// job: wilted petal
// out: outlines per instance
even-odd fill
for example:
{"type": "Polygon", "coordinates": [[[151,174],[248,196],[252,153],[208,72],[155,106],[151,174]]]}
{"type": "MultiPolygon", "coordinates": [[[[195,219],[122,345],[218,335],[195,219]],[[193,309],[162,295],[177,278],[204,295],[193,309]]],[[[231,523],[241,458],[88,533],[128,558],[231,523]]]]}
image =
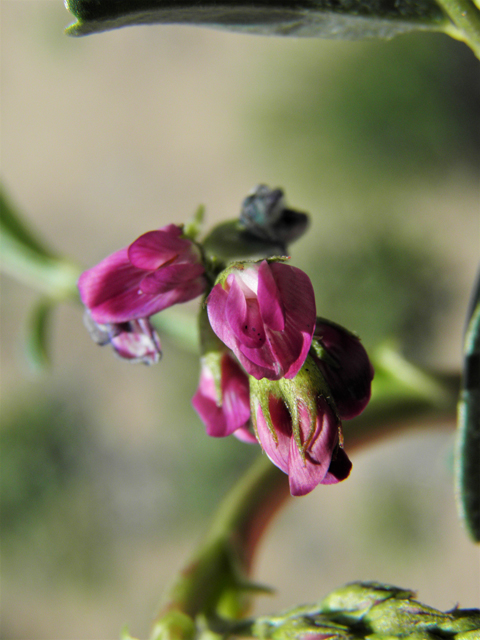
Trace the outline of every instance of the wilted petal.
{"type": "Polygon", "coordinates": [[[147,319],[142,319],[130,322],[117,334],[112,337],[111,344],[114,349],[119,356],[132,362],[139,362],[150,365],[158,362],[161,357],[161,345],[158,335],[150,323],[147,319]]]}
{"type": "Polygon", "coordinates": [[[94,321],[89,310],[85,309],[84,322],[93,340],[101,346],[110,344],[118,356],[131,362],[141,362],[148,365],[157,363],[161,357],[161,345],[159,337],[148,319],[135,320],[130,322],[101,324],[94,321]]]}
{"type": "Polygon", "coordinates": [[[342,448],[338,447],[332,458],[332,460],[328,471],[321,484],[335,484],[346,479],[349,475],[352,467],[352,464],[344,450],[342,448]]]}

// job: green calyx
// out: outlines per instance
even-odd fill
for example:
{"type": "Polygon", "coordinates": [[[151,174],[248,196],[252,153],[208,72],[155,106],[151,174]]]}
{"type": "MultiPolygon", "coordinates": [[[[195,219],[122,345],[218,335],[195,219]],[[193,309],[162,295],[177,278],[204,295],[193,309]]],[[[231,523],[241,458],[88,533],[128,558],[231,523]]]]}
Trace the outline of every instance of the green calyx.
{"type": "Polygon", "coordinates": [[[249,267],[259,264],[265,260],[269,263],[272,262],[285,262],[288,260],[288,256],[270,256],[267,258],[261,258],[257,260],[252,260],[231,262],[216,278],[215,285],[218,284],[224,285],[228,276],[232,273],[245,270],[249,267]]]}
{"type": "Polygon", "coordinates": [[[273,440],[278,443],[278,439],[270,412],[270,402],[272,398],[282,399],[290,415],[293,436],[303,459],[315,431],[318,408],[317,403],[319,397],[323,397],[336,410],[326,381],[311,356],[307,356],[304,364],[298,374],[292,379],[283,378],[279,380],[269,380],[265,378],[258,380],[250,376],[250,392],[252,421],[256,432],[257,430],[257,412],[260,407],[273,440]],[[309,429],[306,437],[302,432],[300,424],[301,416],[300,406],[308,412],[309,429]]]}

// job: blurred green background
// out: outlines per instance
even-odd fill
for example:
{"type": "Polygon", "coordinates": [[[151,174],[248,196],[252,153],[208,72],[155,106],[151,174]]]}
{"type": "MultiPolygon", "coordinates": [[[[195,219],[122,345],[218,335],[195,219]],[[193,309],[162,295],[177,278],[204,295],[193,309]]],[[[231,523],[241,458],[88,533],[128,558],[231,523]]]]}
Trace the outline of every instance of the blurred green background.
{"type": "MultiPolygon", "coordinates": [[[[238,215],[241,200],[257,182],[284,187],[290,205],[312,215],[311,231],[292,248],[293,262],[310,274],[316,290],[318,313],[357,331],[369,349],[393,336],[413,361],[445,371],[459,370],[464,313],[475,274],[479,235],[480,93],[479,64],[466,47],[443,36],[419,34],[384,42],[343,42],[262,38],[183,27],[137,27],[80,39],[63,36],[69,17],[60,1],[2,0],[2,179],[10,197],[49,245],[87,267],[149,229],[186,220],[201,202],[206,205],[208,225],[238,215]]],[[[161,593],[195,547],[218,500],[259,451],[232,439],[210,440],[189,403],[197,385],[198,359],[163,336],[164,360],[156,367],[130,366],[93,344],[83,327],[80,307],[63,305],[56,311],[51,339],[53,370],[38,377],[29,370],[22,352],[26,320],[38,294],[6,276],[2,280],[2,412],[1,416],[2,586],[1,637],[6,640],[111,640],[126,623],[133,635],[146,636],[161,593]]],[[[256,578],[279,589],[276,596],[259,598],[257,610],[264,612],[317,599],[346,581],[375,579],[419,590],[419,599],[440,608],[480,606],[479,552],[469,543],[456,519],[451,475],[452,428],[421,428],[354,454],[351,479],[337,486],[318,488],[306,498],[291,500],[266,536],[258,557],[256,578]]],[[[185,313],[195,314],[196,302],[184,306],[185,313]]]]}

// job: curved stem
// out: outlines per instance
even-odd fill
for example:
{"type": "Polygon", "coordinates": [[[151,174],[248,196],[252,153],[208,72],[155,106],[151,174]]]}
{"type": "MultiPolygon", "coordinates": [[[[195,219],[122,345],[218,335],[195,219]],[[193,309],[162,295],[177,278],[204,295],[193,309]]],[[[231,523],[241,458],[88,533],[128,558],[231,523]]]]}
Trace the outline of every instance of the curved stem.
{"type": "MultiPolygon", "coordinates": [[[[248,593],[260,589],[247,581],[255,552],[264,530],[289,496],[288,478],[268,460],[263,454],[224,499],[213,520],[205,539],[192,560],[176,580],[154,624],[151,640],[159,638],[181,640],[191,637],[194,617],[201,615],[213,618],[219,615],[232,619],[243,617],[248,605],[248,593]],[[178,614],[183,615],[191,624],[179,631],[178,614]]],[[[345,446],[349,452],[374,440],[399,432],[412,425],[424,424],[429,427],[437,427],[436,419],[441,418],[443,425],[447,421],[449,427],[455,426],[456,393],[459,383],[459,376],[444,379],[431,377],[405,362],[402,369],[395,358],[388,365],[389,357],[378,357],[376,386],[371,406],[363,415],[347,423],[345,430],[345,446]]]]}

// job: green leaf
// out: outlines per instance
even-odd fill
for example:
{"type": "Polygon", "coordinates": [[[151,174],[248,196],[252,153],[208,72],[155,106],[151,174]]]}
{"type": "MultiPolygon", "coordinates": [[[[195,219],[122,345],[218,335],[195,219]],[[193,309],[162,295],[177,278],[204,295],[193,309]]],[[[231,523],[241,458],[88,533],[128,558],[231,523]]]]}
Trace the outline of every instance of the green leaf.
{"type": "Polygon", "coordinates": [[[1,186],[0,187],[0,230],[2,234],[8,235],[19,243],[40,255],[49,258],[54,258],[54,254],[42,244],[32,231],[20,217],[18,212],[15,209],[12,204],[7,198],[1,186]]]}
{"type": "Polygon", "coordinates": [[[455,466],[456,475],[457,503],[461,517],[472,539],[476,542],[480,542],[480,276],[471,302],[473,302],[465,338],[464,366],[461,391],[458,409],[458,427],[455,466]]]}
{"type": "Polygon", "coordinates": [[[0,237],[1,269],[16,278],[45,293],[52,298],[60,299],[73,298],[78,296],[76,284],[81,269],[67,260],[54,254],[39,240],[9,201],[0,188],[0,237]]]}
{"type": "Polygon", "coordinates": [[[35,306],[32,310],[27,326],[26,347],[26,351],[29,362],[34,370],[40,371],[46,368],[50,365],[49,347],[48,343],[49,337],[49,331],[51,320],[52,312],[58,302],[45,296],[35,306]]]}
{"type": "Polygon", "coordinates": [[[66,6],[78,20],[66,29],[69,35],[79,36],[130,25],[158,23],[169,24],[194,24],[243,32],[270,35],[339,38],[352,40],[367,37],[389,37],[415,29],[444,30],[448,28],[448,21],[437,3],[433,0],[336,0],[260,0],[254,3],[247,0],[212,0],[200,3],[193,0],[66,0],[66,6]]]}
{"type": "Polygon", "coordinates": [[[414,599],[414,593],[410,590],[372,582],[363,583],[358,582],[346,585],[328,595],[322,602],[296,607],[280,614],[268,615],[250,621],[250,625],[241,627],[232,625],[231,635],[240,636],[252,636],[260,640],[305,640],[319,638],[334,640],[433,640],[441,638],[449,638],[457,640],[478,640],[480,636],[480,609],[455,609],[445,612],[426,606],[414,599]]]}

